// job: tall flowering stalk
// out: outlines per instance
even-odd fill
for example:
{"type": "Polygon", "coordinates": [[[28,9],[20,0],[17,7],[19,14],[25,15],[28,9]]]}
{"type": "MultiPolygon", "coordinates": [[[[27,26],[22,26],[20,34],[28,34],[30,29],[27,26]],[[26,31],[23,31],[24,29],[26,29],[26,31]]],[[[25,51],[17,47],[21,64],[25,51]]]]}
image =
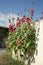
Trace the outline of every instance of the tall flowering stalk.
{"type": "Polygon", "coordinates": [[[42,15],[42,19],[43,17],[43,12],[41,13],[42,15]]]}
{"type": "MultiPolygon", "coordinates": [[[[23,16],[21,19],[17,18],[17,21],[15,25],[16,25],[16,27],[10,24],[9,27],[9,31],[10,29],[8,36],[6,44],[7,48],[10,50],[14,49],[15,55],[18,55],[18,50],[20,52],[19,55],[21,57],[21,60],[19,59],[17,59],[21,61],[22,59],[22,58],[25,59],[23,60],[28,59],[28,62],[31,63],[34,59],[34,54],[36,49],[36,45],[35,38],[36,40],[35,33],[35,29],[33,25],[33,23],[30,23],[31,19],[29,17],[23,16]]],[[[31,9],[30,14],[33,16],[34,11],[32,10],[31,9]]],[[[23,62],[23,61],[22,61],[22,62],[23,62]]]]}

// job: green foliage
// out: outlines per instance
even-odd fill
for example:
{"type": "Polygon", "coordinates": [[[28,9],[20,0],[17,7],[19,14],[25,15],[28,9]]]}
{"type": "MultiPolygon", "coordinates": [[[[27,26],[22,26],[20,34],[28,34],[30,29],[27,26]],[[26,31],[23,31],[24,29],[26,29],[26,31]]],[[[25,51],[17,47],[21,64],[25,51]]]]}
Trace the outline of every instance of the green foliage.
{"type": "Polygon", "coordinates": [[[24,23],[22,24],[15,29],[17,30],[13,31],[15,32],[9,31],[8,37],[6,43],[6,45],[7,49],[11,50],[14,49],[16,55],[19,49],[20,51],[20,56],[23,57],[25,58],[23,59],[28,58],[31,60],[29,61],[33,61],[34,57],[34,54],[36,49],[36,45],[35,38],[36,40],[35,33],[35,29],[33,23],[28,23],[25,21],[26,22],[22,22],[24,23]],[[18,41],[18,37],[21,41],[21,42],[22,43],[18,44],[17,39],[18,41]],[[28,53],[28,57],[26,56],[28,53]],[[24,54],[21,53],[22,51],[23,53],[24,54]]]}

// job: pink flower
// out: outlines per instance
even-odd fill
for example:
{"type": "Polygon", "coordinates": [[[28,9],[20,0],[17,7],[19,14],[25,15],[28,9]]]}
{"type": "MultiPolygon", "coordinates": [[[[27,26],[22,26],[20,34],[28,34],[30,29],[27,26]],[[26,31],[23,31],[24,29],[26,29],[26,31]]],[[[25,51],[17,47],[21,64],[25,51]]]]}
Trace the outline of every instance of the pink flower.
{"type": "Polygon", "coordinates": [[[17,42],[19,45],[21,43],[21,39],[18,39],[17,42]]]}
{"type": "Polygon", "coordinates": [[[26,22],[29,23],[30,23],[30,18],[26,18],[26,22]]]}
{"type": "Polygon", "coordinates": [[[20,26],[21,22],[20,21],[16,23],[16,26],[20,26]]]}
{"type": "Polygon", "coordinates": [[[33,16],[34,12],[33,8],[32,10],[31,8],[30,11],[31,16],[33,16]]]}

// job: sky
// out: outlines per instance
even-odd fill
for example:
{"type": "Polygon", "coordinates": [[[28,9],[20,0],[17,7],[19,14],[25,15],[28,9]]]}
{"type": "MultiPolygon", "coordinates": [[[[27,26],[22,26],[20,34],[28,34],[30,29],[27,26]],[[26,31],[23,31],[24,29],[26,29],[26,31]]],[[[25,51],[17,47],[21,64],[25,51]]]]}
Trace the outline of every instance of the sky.
{"type": "Polygon", "coordinates": [[[6,21],[8,20],[10,14],[11,14],[12,12],[15,17],[19,12],[20,15],[22,11],[22,15],[24,15],[24,10],[26,7],[26,13],[27,17],[29,12],[27,11],[32,8],[34,9],[34,15],[33,19],[34,21],[38,19],[42,16],[41,12],[43,12],[43,0],[0,0],[0,25],[4,26],[2,25],[6,26],[4,25],[8,26],[7,25],[6,21]],[[32,2],[34,2],[34,5],[32,5],[32,2]]]}

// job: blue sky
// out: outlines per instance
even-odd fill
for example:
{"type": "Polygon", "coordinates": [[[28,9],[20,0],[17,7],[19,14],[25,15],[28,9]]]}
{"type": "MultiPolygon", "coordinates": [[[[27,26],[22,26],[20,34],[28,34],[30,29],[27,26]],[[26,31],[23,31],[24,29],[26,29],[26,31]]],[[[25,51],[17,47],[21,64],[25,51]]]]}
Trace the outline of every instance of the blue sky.
{"type": "Polygon", "coordinates": [[[7,15],[8,14],[12,12],[16,15],[17,14],[19,13],[20,15],[21,11],[23,16],[24,13],[24,11],[25,7],[27,11],[26,15],[28,15],[28,9],[32,8],[32,2],[34,2],[34,8],[33,6],[34,10],[34,16],[33,20],[39,19],[42,15],[41,13],[43,10],[43,0],[0,0],[0,13],[3,14],[7,15]]]}
{"type": "Polygon", "coordinates": [[[36,13],[35,17],[36,15],[36,19],[38,14],[38,17],[40,17],[41,13],[43,10],[43,0],[0,0],[0,12],[4,13],[5,14],[12,12],[15,12],[13,13],[17,14],[21,12],[24,13],[24,9],[26,8],[28,12],[28,9],[32,8],[32,2],[36,3],[34,5],[35,14],[34,12],[35,15],[36,13]]]}

